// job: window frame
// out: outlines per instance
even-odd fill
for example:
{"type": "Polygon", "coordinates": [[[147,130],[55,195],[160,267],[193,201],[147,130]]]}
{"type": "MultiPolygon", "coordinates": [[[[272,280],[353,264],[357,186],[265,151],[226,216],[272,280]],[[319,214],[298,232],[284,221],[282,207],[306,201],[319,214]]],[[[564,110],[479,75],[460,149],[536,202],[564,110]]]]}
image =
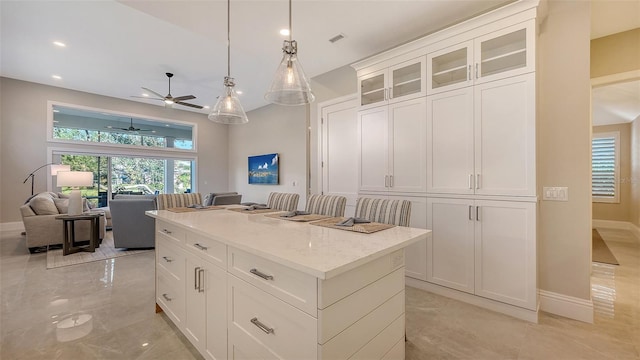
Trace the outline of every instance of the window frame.
{"type": "Polygon", "coordinates": [[[592,176],[591,186],[592,202],[603,203],[620,203],[620,184],[619,180],[620,172],[620,131],[612,131],[610,132],[601,132],[592,134],[591,152],[592,156],[591,167],[591,178],[592,176]],[[614,151],[615,155],[614,164],[614,197],[598,196],[593,194],[593,140],[601,138],[614,138],[614,151]]]}

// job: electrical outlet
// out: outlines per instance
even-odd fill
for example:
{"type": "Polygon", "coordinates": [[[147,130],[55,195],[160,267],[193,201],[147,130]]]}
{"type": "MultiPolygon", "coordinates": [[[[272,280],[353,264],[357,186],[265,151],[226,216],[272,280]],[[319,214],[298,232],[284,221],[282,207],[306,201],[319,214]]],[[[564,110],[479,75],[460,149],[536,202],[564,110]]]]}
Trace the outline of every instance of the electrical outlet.
{"type": "Polygon", "coordinates": [[[568,201],[568,187],[543,187],[543,200],[554,201],[568,201]]]}

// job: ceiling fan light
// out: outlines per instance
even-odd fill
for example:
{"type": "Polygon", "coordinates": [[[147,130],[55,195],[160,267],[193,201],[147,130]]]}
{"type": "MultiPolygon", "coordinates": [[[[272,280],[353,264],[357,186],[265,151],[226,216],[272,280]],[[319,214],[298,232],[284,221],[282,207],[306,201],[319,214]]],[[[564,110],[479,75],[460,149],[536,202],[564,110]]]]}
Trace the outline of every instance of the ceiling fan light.
{"type": "Polygon", "coordinates": [[[225,77],[224,83],[225,87],[225,90],[223,95],[219,97],[212,111],[208,116],[208,119],[214,122],[224,124],[244,124],[249,122],[248,118],[234,89],[235,84],[233,78],[225,77]]]}
{"type": "Polygon", "coordinates": [[[265,100],[271,103],[280,105],[293,106],[304,105],[314,101],[315,97],[311,90],[309,82],[297,57],[297,45],[295,40],[291,41],[285,40],[283,47],[283,57],[275,73],[271,86],[265,95],[265,100]]]}
{"type": "Polygon", "coordinates": [[[174,103],[175,102],[171,99],[166,99],[164,100],[165,104],[169,105],[173,105],[174,103]]]}

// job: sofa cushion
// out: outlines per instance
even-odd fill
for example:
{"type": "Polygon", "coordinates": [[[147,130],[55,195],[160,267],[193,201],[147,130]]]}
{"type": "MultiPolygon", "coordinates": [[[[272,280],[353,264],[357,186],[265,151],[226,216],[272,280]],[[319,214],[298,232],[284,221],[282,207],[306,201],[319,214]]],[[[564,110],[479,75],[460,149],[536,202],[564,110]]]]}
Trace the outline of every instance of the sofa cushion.
{"type": "Polygon", "coordinates": [[[55,205],[57,209],[60,214],[64,214],[68,213],[69,199],[67,198],[59,198],[57,199],[53,199],[55,205]]]}
{"type": "Polygon", "coordinates": [[[29,201],[29,205],[35,213],[37,215],[54,215],[60,213],[54,202],[53,198],[47,193],[43,193],[42,195],[36,196],[29,201]]]}

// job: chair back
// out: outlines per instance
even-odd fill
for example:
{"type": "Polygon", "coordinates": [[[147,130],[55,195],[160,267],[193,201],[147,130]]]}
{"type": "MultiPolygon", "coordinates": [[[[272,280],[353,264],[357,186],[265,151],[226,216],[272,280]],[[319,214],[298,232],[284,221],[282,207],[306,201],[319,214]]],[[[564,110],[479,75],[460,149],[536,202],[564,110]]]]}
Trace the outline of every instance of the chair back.
{"type": "Polygon", "coordinates": [[[267,207],[273,209],[287,211],[293,211],[297,210],[299,199],[299,195],[295,193],[285,193],[271,192],[268,198],[267,207]]]}
{"type": "Polygon", "coordinates": [[[369,198],[364,197],[362,198],[358,198],[355,213],[355,217],[364,218],[376,222],[408,227],[410,222],[411,208],[411,202],[407,200],[396,200],[369,198]]]}
{"type": "Polygon", "coordinates": [[[180,207],[184,207],[197,204],[201,206],[202,202],[201,193],[185,193],[181,194],[157,194],[157,210],[165,210],[169,208],[180,207]]]}
{"type": "Polygon", "coordinates": [[[242,196],[243,195],[235,193],[237,194],[228,194],[218,195],[214,197],[213,196],[212,205],[223,205],[240,204],[241,202],[242,196]]]}
{"type": "Polygon", "coordinates": [[[344,216],[347,198],[345,196],[312,194],[307,200],[306,209],[304,210],[313,214],[325,215],[335,217],[340,217],[344,216]]]}

